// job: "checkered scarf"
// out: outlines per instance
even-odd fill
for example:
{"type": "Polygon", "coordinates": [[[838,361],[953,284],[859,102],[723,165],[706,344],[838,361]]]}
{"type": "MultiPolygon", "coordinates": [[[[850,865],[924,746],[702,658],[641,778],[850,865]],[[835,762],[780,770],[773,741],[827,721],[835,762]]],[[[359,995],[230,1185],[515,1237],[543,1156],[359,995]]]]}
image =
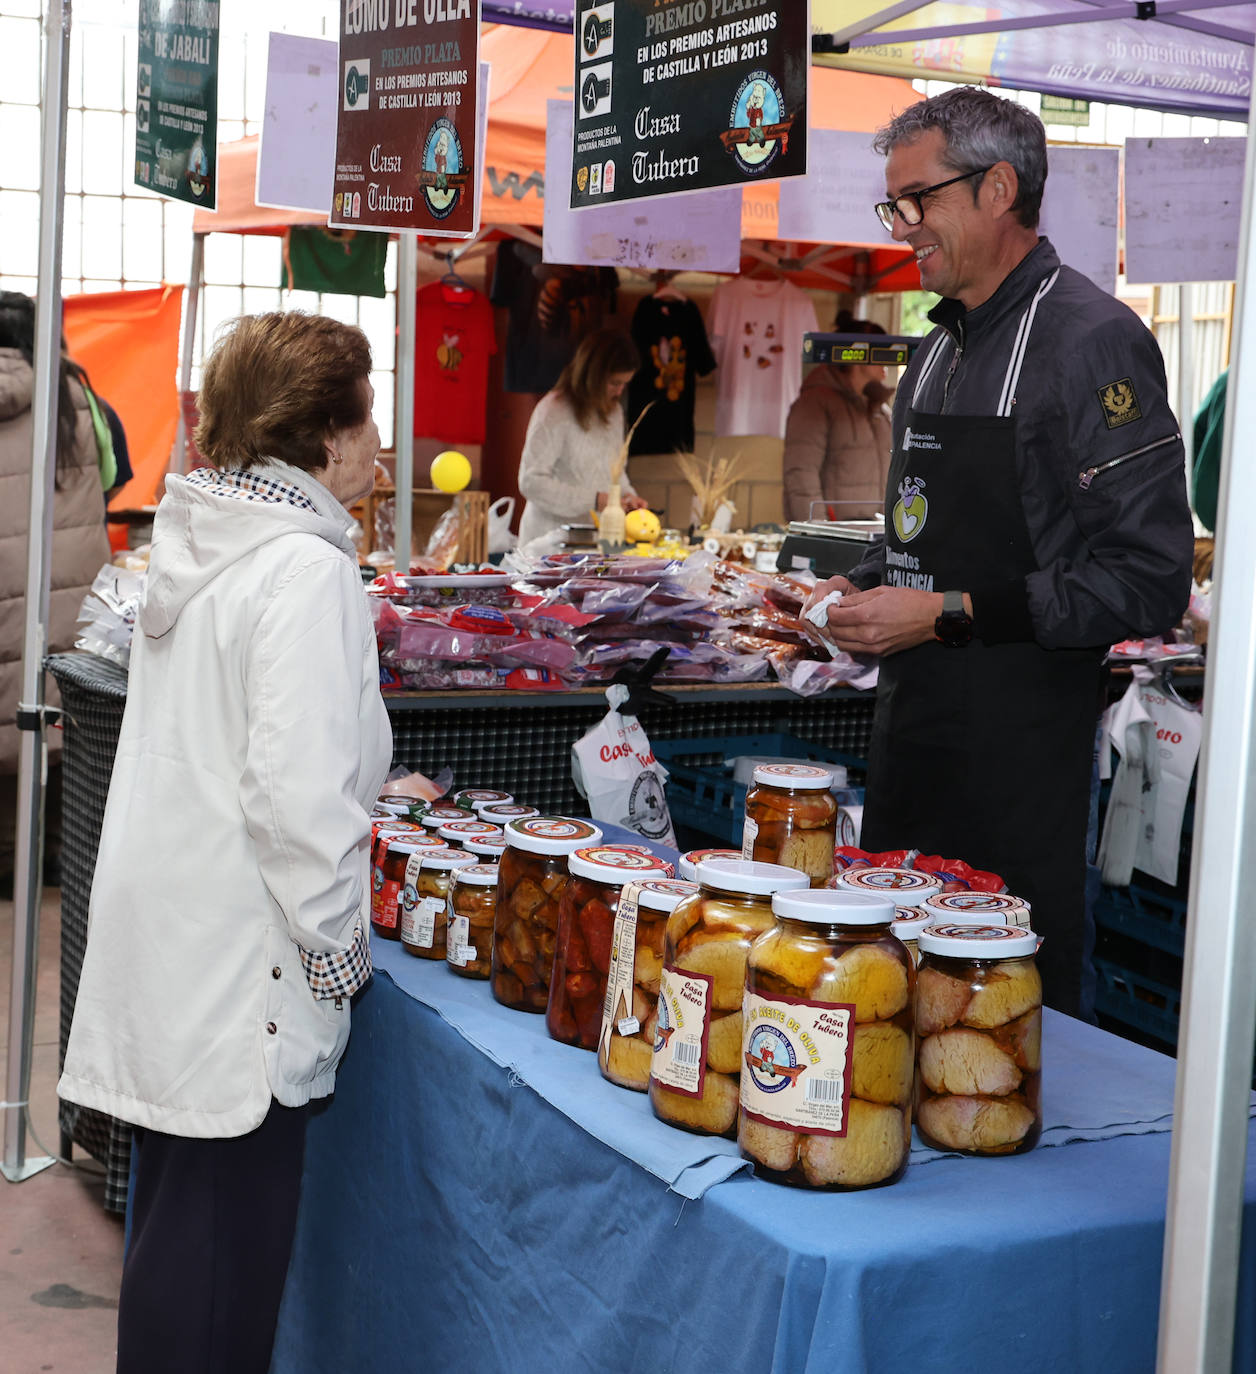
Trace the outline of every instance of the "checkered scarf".
{"type": "Polygon", "coordinates": [[[360,919],[349,947],[340,953],[313,953],[299,946],[299,953],[311,991],[316,999],[324,1000],[351,996],[367,982],[373,971],[367,932],[360,919]]]}
{"type": "Polygon", "coordinates": [[[189,485],[211,491],[216,494],[247,501],[290,504],[299,508],[317,513],[317,508],[299,488],[275,476],[266,476],[266,470],[220,470],[210,467],[203,467],[195,469],[186,479],[189,485]]]}

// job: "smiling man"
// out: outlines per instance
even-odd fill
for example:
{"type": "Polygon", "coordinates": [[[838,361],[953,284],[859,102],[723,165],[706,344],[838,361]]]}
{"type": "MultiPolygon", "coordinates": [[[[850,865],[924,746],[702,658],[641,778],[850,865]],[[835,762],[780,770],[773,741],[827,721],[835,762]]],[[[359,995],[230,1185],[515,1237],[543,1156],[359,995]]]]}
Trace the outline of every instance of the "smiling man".
{"type": "Polygon", "coordinates": [[[830,631],[842,649],[882,655],[862,843],[870,851],[912,846],[998,872],[1032,907],[1048,1004],[1073,1015],[1086,1015],[1085,848],[1094,740],[1106,647],[1124,638],[1169,632],[1188,604],[1193,546],[1181,438],[1167,399],[1163,361],[1153,337],[1129,309],[1062,262],[1036,228],[1047,170],[1045,129],[1031,111],[975,87],[959,87],[910,107],[878,134],[874,145],[886,156],[886,201],[874,207],[887,229],[914,248],[923,285],[943,298],[929,315],[937,326],[914,357],[896,394],[884,539],[858,567],[816,589],[846,593],[829,614],[830,631]]]}

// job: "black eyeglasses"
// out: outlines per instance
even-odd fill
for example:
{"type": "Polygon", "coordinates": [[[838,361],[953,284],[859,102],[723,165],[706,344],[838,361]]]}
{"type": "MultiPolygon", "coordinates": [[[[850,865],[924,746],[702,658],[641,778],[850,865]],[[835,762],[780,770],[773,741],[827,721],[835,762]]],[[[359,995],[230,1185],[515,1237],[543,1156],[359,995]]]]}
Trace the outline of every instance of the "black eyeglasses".
{"type": "Polygon", "coordinates": [[[907,192],[893,200],[877,203],[874,207],[878,217],[886,230],[893,232],[895,212],[899,215],[906,225],[914,227],[923,221],[924,213],[922,202],[923,198],[964,180],[983,175],[991,169],[992,165],[965,173],[917,191],[907,192]]]}

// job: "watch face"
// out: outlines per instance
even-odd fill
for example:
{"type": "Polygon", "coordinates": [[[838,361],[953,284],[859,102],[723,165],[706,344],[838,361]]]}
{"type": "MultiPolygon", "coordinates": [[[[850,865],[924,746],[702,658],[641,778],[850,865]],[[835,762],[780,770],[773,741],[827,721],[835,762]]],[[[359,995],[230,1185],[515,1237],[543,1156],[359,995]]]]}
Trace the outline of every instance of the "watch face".
{"type": "Polygon", "coordinates": [[[963,611],[943,612],[935,621],[935,638],[946,647],[963,647],[971,641],[973,635],[971,618],[963,611]]]}

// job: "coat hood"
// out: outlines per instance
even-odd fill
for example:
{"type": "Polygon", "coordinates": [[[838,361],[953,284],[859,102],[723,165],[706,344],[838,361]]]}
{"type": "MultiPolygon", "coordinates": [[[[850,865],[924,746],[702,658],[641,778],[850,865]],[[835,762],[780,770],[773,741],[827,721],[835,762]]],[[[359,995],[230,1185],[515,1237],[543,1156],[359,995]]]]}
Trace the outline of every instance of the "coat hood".
{"type": "Polygon", "coordinates": [[[249,475],[282,485],[280,493],[264,495],[231,484],[229,477],[204,468],[187,477],[169,475],[155,519],[146,593],[137,620],[144,634],[159,638],[171,629],[188,600],[226,569],[270,541],[298,532],[322,538],[356,561],[356,549],[349,535],[353,520],[327,488],[306,472],[275,460],[249,469],[249,475]],[[305,504],[282,494],[282,488],[295,489],[305,504]]]}
{"type": "Polygon", "coordinates": [[[9,420],[23,413],[30,408],[32,402],[34,375],[32,367],[18,350],[9,348],[0,348],[0,421],[9,420]]]}

